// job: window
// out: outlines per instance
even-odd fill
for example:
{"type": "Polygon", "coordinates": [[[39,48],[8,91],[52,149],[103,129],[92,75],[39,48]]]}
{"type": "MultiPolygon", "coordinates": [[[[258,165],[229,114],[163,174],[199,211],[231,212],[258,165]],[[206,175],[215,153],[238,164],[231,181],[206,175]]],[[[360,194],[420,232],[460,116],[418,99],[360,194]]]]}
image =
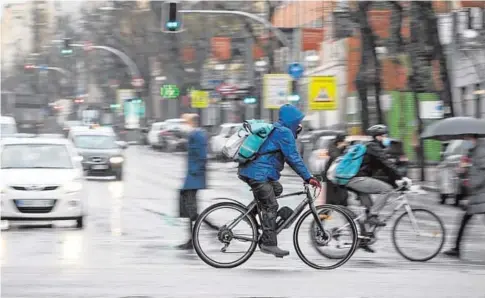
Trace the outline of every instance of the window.
{"type": "Polygon", "coordinates": [[[43,169],[66,169],[73,168],[71,157],[65,145],[45,144],[17,144],[13,145],[6,145],[3,147],[1,159],[1,169],[30,169],[34,168],[43,169]]]}
{"type": "Polygon", "coordinates": [[[75,146],[79,149],[116,149],[118,148],[115,137],[110,135],[78,135],[74,137],[74,142],[75,146]]]}

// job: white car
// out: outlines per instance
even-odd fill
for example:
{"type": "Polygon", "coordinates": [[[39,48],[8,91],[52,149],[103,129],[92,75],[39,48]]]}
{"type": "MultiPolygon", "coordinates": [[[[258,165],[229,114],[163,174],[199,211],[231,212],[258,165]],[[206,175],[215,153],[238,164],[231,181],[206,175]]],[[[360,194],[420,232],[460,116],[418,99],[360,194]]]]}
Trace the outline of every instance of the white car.
{"type": "Polygon", "coordinates": [[[0,136],[5,137],[11,136],[17,133],[17,127],[16,122],[14,118],[9,116],[1,116],[0,119],[0,136]]]}
{"type": "Polygon", "coordinates": [[[148,144],[154,148],[159,146],[159,135],[167,126],[165,122],[157,122],[152,124],[149,131],[147,135],[148,144]]]}
{"type": "Polygon", "coordinates": [[[210,144],[211,154],[216,158],[222,158],[222,150],[228,138],[234,134],[242,125],[241,123],[227,123],[220,125],[220,129],[218,134],[210,138],[210,144]]]}
{"type": "Polygon", "coordinates": [[[6,138],[1,141],[0,185],[1,189],[1,219],[11,221],[38,221],[75,220],[77,228],[83,228],[86,211],[83,174],[81,162],[81,158],[77,153],[71,142],[64,138],[49,138],[34,136],[32,137],[6,138]]]}

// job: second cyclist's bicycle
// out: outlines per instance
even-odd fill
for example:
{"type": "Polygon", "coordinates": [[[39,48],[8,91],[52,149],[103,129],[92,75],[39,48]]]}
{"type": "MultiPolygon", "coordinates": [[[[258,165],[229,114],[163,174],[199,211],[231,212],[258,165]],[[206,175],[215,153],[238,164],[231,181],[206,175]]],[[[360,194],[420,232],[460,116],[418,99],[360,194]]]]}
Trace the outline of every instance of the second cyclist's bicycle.
{"type": "MultiPolygon", "coordinates": [[[[302,261],[309,266],[316,269],[334,269],[346,263],[356,250],[358,242],[358,231],[355,223],[349,215],[339,206],[327,205],[314,206],[316,192],[312,192],[308,184],[304,184],[304,190],[297,192],[279,196],[278,199],[291,196],[306,195],[294,211],[286,212],[281,212],[277,225],[277,233],[280,234],[283,230],[288,228],[296,221],[293,236],[293,242],[296,252],[302,261]],[[321,260],[323,254],[314,252],[317,250],[332,249],[332,243],[341,238],[346,238],[346,252],[333,264],[317,264],[316,260],[321,260]],[[306,219],[310,221],[308,228],[315,227],[314,239],[309,238],[307,233],[300,233],[306,219]],[[310,253],[303,253],[303,241],[300,236],[306,237],[309,243],[310,253]],[[340,224],[340,229],[331,228],[329,224],[337,218],[344,220],[340,224]],[[322,220],[322,214],[332,214],[326,218],[330,221],[322,220]],[[319,247],[315,246],[311,240],[318,239],[319,247]],[[317,259],[312,261],[313,256],[317,259]],[[307,205],[309,209],[305,211],[307,205]]],[[[253,200],[248,206],[233,200],[217,203],[205,209],[196,220],[193,230],[193,244],[196,252],[201,259],[210,266],[218,268],[234,268],[246,262],[253,254],[257,248],[262,233],[260,211],[256,200],[253,200]],[[216,225],[220,227],[215,233],[212,229],[206,236],[202,230],[206,219],[222,209],[221,214],[210,219],[213,223],[215,219],[222,220],[222,224],[216,225]],[[211,257],[211,253],[222,253],[222,260],[217,260],[211,257]],[[210,239],[207,250],[203,248],[203,242],[206,238],[210,239]],[[237,254],[242,255],[234,260],[225,260],[237,254]],[[240,231],[243,226],[247,226],[248,233],[240,231]],[[247,244],[248,248],[240,249],[239,245],[247,244]],[[229,214],[234,211],[234,215],[229,214]]]]}
{"type": "MultiPolygon", "coordinates": [[[[394,209],[388,216],[383,219],[384,223],[388,222],[399,210],[404,209],[404,212],[397,217],[391,230],[392,241],[397,252],[407,260],[423,262],[430,260],[439,254],[445,242],[445,228],[443,223],[437,215],[428,209],[412,207],[407,199],[411,195],[423,196],[420,189],[414,189],[409,185],[403,185],[394,190],[387,204],[394,204],[394,209]]],[[[345,207],[342,207],[348,215],[352,217],[358,228],[360,236],[359,239],[359,246],[365,246],[374,244],[377,240],[376,236],[380,228],[376,226],[368,226],[363,222],[366,217],[365,212],[358,214],[345,207]]],[[[345,252],[334,252],[319,251],[324,256],[331,259],[338,259],[347,256],[345,252]]],[[[314,232],[314,244],[319,245],[318,238],[314,232]]],[[[340,246],[344,246],[349,244],[341,243],[340,246]]],[[[340,229],[347,229],[343,225],[340,229]]]]}

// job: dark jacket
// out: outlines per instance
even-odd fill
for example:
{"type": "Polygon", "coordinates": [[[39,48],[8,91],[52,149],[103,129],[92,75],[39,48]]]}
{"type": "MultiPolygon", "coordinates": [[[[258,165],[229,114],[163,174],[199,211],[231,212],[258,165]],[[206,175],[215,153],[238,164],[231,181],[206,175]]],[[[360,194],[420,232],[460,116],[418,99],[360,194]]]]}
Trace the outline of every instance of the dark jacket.
{"type": "Polygon", "coordinates": [[[366,144],[367,150],[365,155],[360,169],[356,177],[369,177],[376,176],[381,169],[389,178],[389,182],[394,182],[394,181],[402,179],[402,177],[399,172],[395,165],[388,160],[384,147],[380,142],[375,140],[369,142],[366,144]]]}
{"type": "Polygon", "coordinates": [[[475,148],[471,150],[469,155],[471,159],[471,167],[467,170],[468,185],[467,189],[469,194],[468,200],[467,213],[470,214],[481,214],[485,213],[485,140],[479,140],[475,148]]]}
{"type": "Polygon", "coordinates": [[[344,153],[345,149],[339,149],[334,142],[329,146],[328,151],[329,159],[322,174],[323,179],[326,183],[326,204],[341,205],[347,206],[348,196],[347,189],[339,185],[332,183],[326,176],[328,170],[333,162],[340,156],[344,153]]]}
{"type": "Polygon", "coordinates": [[[239,168],[239,175],[251,179],[262,182],[279,180],[281,171],[283,170],[285,161],[289,164],[292,169],[304,180],[311,178],[311,174],[305,166],[301,157],[297,150],[296,143],[296,133],[298,126],[304,117],[304,114],[295,107],[291,105],[283,105],[279,111],[279,118],[278,122],[274,123],[274,128],[266,141],[264,142],[259,151],[260,156],[254,160],[244,165],[239,168]],[[265,154],[265,153],[276,151],[276,153],[265,154]]]}
{"type": "Polygon", "coordinates": [[[187,171],[186,179],[182,188],[184,190],[202,189],[206,188],[206,173],[207,151],[207,136],[204,130],[199,129],[195,129],[189,134],[188,139],[188,148],[187,171]]]}

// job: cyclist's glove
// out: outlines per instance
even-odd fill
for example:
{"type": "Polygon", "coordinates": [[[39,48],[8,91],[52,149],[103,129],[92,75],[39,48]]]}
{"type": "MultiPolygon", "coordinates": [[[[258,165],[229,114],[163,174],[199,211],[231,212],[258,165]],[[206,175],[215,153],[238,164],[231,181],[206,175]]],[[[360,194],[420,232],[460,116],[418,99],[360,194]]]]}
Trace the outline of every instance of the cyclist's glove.
{"type": "Polygon", "coordinates": [[[319,180],[313,177],[312,177],[310,178],[306,181],[306,182],[314,187],[319,188],[321,188],[321,184],[319,180]]]}

